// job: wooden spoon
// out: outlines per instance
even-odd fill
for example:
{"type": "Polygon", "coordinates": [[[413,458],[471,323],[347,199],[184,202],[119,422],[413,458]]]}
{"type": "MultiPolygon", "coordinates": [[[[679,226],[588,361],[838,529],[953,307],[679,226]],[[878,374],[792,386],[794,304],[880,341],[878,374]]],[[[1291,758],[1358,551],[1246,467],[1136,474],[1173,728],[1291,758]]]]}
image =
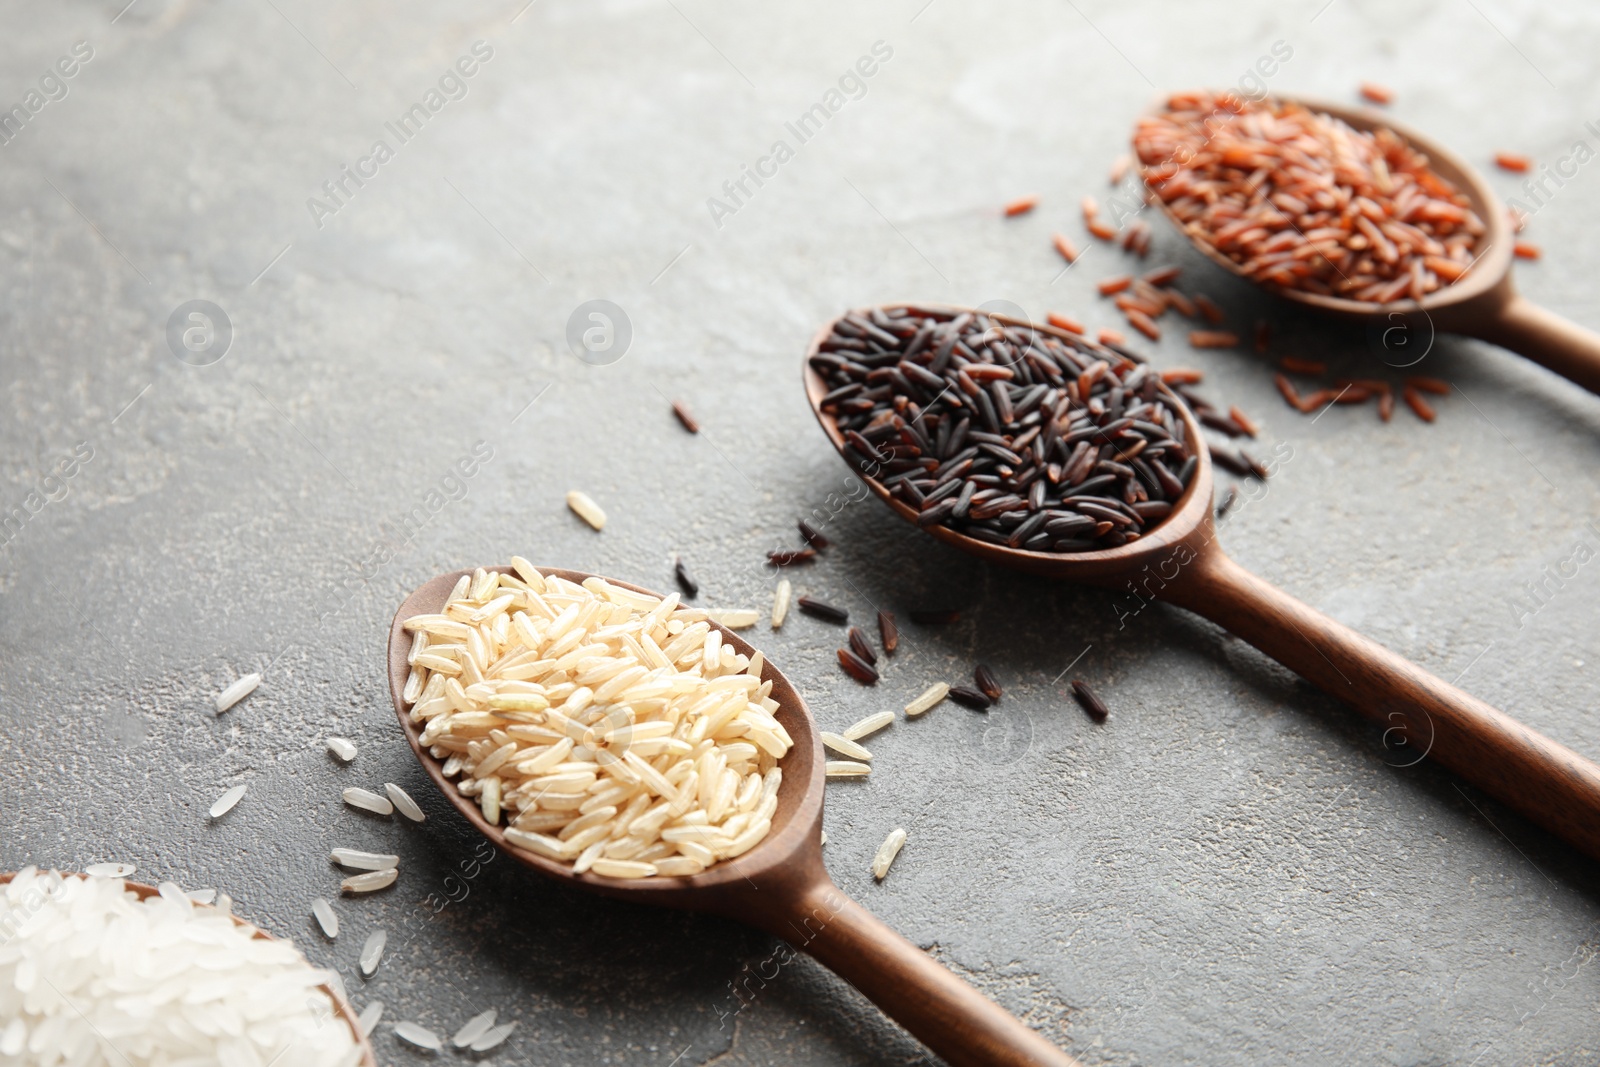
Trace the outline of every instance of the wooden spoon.
{"type": "MultiPolygon", "coordinates": [[[[1456,154],[1410,129],[1368,109],[1286,97],[1274,98],[1332,116],[1363,132],[1386,128],[1429,158],[1429,167],[1461,191],[1487,227],[1478,247],[1483,250],[1470,270],[1458,280],[1426,295],[1420,303],[1409,299],[1381,305],[1276,286],[1263,286],[1288,301],[1378,330],[1386,348],[1389,330],[1396,330],[1399,343],[1422,348],[1411,362],[1422,359],[1432,342],[1432,336],[1413,339],[1410,335],[1426,321],[1436,331],[1483,339],[1527,357],[1590,391],[1600,393],[1600,336],[1530,302],[1515,291],[1511,277],[1514,237],[1506,209],[1482,175],[1456,154]]],[[[1237,263],[1188,231],[1153,190],[1147,197],[1205,256],[1235,275],[1255,283],[1237,263]]]]}
{"type": "MultiPolygon", "coordinates": [[[[1038,575],[1124,590],[1141,607],[1146,599],[1165,599],[1211,620],[1356,709],[1422,754],[1436,761],[1594,857],[1600,858],[1600,766],[1525,726],[1247,572],[1224,554],[1215,537],[1211,460],[1203,447],[1194,477],[1172,512],[1137,540],[1115,548],[1077,553],[1052,553],[1015,549],[971,538],[941,524],[926,528],[937,539],[985,560],[1038,575]]],[[[818,333],[807,352],[804,368],[807,397],[828,439],[853,468],[857,466],[834,419],[819,407],[829,388],[809,363],[834,330],[831,322],[818,333]]],[[[875,480],[861,475],[873,492],[902,518],[915,524],[917,513],[875,480]]],[[[972,313],[1082,344],[1083,338],[993,313],[972,313]]],[[[1204,441],[1199,424],[1185,405],[1168,391],[1183,419],[1189,441],[1204,441]]],[[[955,315],[969,309],[920,304],[886,306],[955,315]]],[[[1107,351],[1106,358],[1115,365],[1121,358],[1107,351]]]]}
{"type": "MultiPolygon", "coordinates": [[[[414,615],[441,612],[452,589],[467,570],[434,577],[406,598],[393,620],[388,645],[389,682],[396,713],[416,757],[440,791],[474,827],[500,849],[547,876],[608,896],[688,910],[710,912],[747,923],[790,942],[847,980],[937,1054],[954,1066],[1076,1067],[1076,1062],[843,894],[831,881],[822,862],[820,836],[824,786],[824,753],[813,719],[796,690],[769,661],[762,678],[772,682],[771,697],[780,705],[776,715],[795,743],[779,764],[784,769],[770,835],[747,854],[717,863],[696,876],[619,879],[574,871],[571,867],[508,844],[501,827],[486,822],[477,804],[461,795],[420,741],[420,729],[411,719],[403,691],[410,669],[406,657],[413,641],[402,625],[414,615]]],[[[723,642],[747,657],[756,651],[735,633],[720,626],[723,642]]],[[[590,574],[540,567],[541,573],[581,584],[590,574]]],[[[607,577],[612,584],[654,597],[661,595],[607,577]]]]}
{"type": "MultiPolygon", "coordinates": [[[[339,990],[326,984],[316,987],[334,1002],[338,1015],[349,1028],[353,1038],[362,1050],[361,1067],[378,1067],[375,1055],[367,1037],[362,1033],[358,1018],[352,1007],[339,990]]],[[[124,880],[125,888],[135,894],[142,900],[159,894],[159,889],[148,885],[124,880]]],[[[259,927],[235,915],[230,915],[236,926],[251,930],[255,938],[270,940],[275,939],[259,927]]],[[[15,872],[2,872],[0,876],[0,886],[7,884],[15,878],[15,872]]],[[[63,877],[89,877],[84,875],[63,872],[63,877]]],[[[198,903],[196,907],[207,907],[198,903]]]]}

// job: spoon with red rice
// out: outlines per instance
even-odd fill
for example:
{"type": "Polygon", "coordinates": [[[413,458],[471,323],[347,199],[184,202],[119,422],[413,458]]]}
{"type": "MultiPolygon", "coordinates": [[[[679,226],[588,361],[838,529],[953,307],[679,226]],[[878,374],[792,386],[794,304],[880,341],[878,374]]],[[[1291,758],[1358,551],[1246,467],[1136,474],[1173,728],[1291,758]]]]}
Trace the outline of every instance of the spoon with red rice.
{"type": "Polygon", "coordinates": [[[1600,392],[1600,336],[1528,301],[1514,289],[1510,272],[1515,241],[1511,216],[1482,176],[1455,153],[1384,116],[1362,108],[1277,98],[1254,102],[1229,94],[1186,92],[1173,95],[1138,122],[1132,142],[1149,198],[1207,257],[1233,273],[1310,309],[1368,326],[1387,355],[1415,363],[1428,353],[1434,332],[1454,333],[1488,341],[1517,352],[1593,392],[1600,392]]]}

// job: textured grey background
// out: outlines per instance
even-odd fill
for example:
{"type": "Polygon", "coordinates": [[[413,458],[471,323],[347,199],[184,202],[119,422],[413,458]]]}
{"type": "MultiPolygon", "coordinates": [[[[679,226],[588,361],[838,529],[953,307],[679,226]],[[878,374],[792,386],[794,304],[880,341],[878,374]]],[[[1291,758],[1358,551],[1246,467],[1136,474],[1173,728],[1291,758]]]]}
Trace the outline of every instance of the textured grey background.
{"type": "MultiPolygon", "coordinates": [[[[0,103],[14,103],[79,39],[95,56],[0,154],[0,509],[15,508],[79,441],[95,456],[0,552],[0,868],[129,859],[147,876],[228,889],[245,912],[347,973],[356,1000],[446,1031],[489,1004],[522,1024],[497,1062],[541,1064],[853,1064],[917,1062],[921,1049],[848,987],[802,958],[742,1006],[729,989],[771,956],[772,941],[727,923],[571,895],[500,858],[472,868],[473,838],[413,766],[383,691],[381,649],[388,617],[405,592],[437,571],[522,555],[664,588],[681,552],[715,606],[768,606],[764,551],[794,542],[793,519],[844,492],[846,472],[813,425],[798,385],[798,357],[817,324],[848,306],[903,298],[1014,302],[1114,323],[1091,286],[1123,261],[1103,246],[1062,278],[1049,232],[1083,233],[1076,212],[1157,90],[1232,83],[1278,39],[1294,48],[1272,87],[1347,100],[1367,77],[1396,87],[1394,113],[1480,161],[1505,148],[1555,161],[1599,114],[1600,12],[1578,5],[1455,3],[1054,4],[621,2],[351,3],[5,3],[0,103]],[[704,204],[880,39],[895,50],[868,87],[719,229],[704,204]],[[481,38],[494,58],[320,230],[304,203],[481,38]],[[347,931],[331,946],[310,929],[309,899],[334,892],[333,845],[399,850],[403,875],[391,892],[338,905],[347,931]],[[396,521],[479,439],[494,459],[381,569],[362,568],[396,521]],[[179,362],[164,342],[171,309],[195,297],[221,304],[236,330],[225,359],[203,368],[179,362]],[[565,349],[567,315],[596,296],[625,307],[635,339],[620,363],[589,367],[565,349]],[[342,807],[339,788],[394,780],[412,789],[433,816],[422,826],[379,821],[342,807]],[[377,925],[392,933],[383,969],[366,983],[352,973],[362,937],[377,925]],[[258,693],[217,719],[212,695],[251,669],[267,675],[258,693]],[[592,492],[612,518],[596,535],[561,505],[571,487],[592,492]],[[252,788],[235,812],[212,825],[206,807],[239,781],[252,788]],[[1030,191],[1046,198],[1034,216],[1001,222],[997,205],[1030,191]],[[666,398],[685,397],[706,428],[690,438],[671,420],[666,398]],[[361,744],[348,768],[321,751],[329,732],[361,744]]],[[[843,889],[1089,1063],[1600,1063],[1597,868],[1471,789],[1382,745],[1376,732],[1215,627],[1162,607],[1118,629],[1111,595],[1022,579],[960,558],[864,502],[831,520],[836,545],[796,586],[865,614],[873,607],[961,606],[956,627],[913,627],[877,689],[857,687],[831,663],[838,632],[806,618],[752,633],[834,728],[987,661],[1009,687],[988,721],[950,704],[877,737],[874,777],[829,789],[827,861],[843,889]],[[1066,699],[1061,671],[1078,662],[1115,710],[1096,728],[1066,699]],[[874,847],[897,824],[911,840],[883,885],[867,870],[874,847]]],[[[1312,423],[1278,401],[1260,356],[1190,350],[1177,336],[1150,347],[1159,363],[1203,366],[1212,396],[1240,404],[1295,453],[1269,491],[1230,519],[1223,541],[1253,570],[1582,752],[1599,755],[1594,563],[1520,626],[1514,598],[1594,529],[1600,401],[1498,349],[1445,339],[1422,368],[1457,383],[1434,426],[1342,408],[1312,423]]],[[[1532,221],[1545,260],[1517,270],[1523,290],[1594,326],[1596,175],[1585,168],[1532,221]]],[[[1374,371],[1365,338],[1288,314],[1209,272],[1162,229],[1151,263],[1180,262],[1244,324],[1272,316],[1284,351],[1330,359],[1342,374],[1374,371]]],[[[383,1026],[376,1041],[385,1062],[413,1062],[383,1026]]]]}

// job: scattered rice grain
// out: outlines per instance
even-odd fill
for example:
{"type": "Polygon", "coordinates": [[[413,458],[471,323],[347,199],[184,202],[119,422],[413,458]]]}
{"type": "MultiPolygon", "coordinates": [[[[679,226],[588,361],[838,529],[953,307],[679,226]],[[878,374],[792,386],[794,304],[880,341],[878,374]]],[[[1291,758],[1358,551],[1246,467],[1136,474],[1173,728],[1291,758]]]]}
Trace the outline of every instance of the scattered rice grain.
{"type": "Polygon", "coordinates": [[[241,784],[231,788],[215,801],[209,810],[209,816],[213,819],[219,818],[234,808],[248,790],[248,784],[241,784]]]}
{"type": "Polygon", "coordinates": [[[881,881],[886,875],[908,838],[904,828],[894,828],[878,848],[872,862],[872,868],[875,879],[881,881]]]}
{"type": "Polygon", "coordinates": [[[951,692],[948,683],[938,682],[932,685],[916,698],[905,706],[904,713],[909,718],[918,716],[929,710],[945,698],[951,692]]]}
{"type": "Polygon", "coordinates": [[[893,723],[895,717],[893,711],[883,711],[868,716],[856,722],[842,732],[839,736],[850,741],[856,741],[877,731],[893,723]]]}
{"type": "Polygon", "coordinates": [[[602,530],[606,523],[606,513],[588,494],[578,490],[571,490],[566,495],[566,502],[569,508],[584,521],[597,531],[602,530]]]}
{"type": "Polygon", "coordinates": [[[215,699],[216,713],[220,715],[241,701],[258,687],[262,679],[260,673],[249,673],[239,678],[224,689],[215,699]]]}
{"type": "Polygon", "coordinates": [[[408,819],[417,822],[425,821],[426,815],[412,797],[401,787],[394,783],[385,783],[385,790],[389,799],[397,810],[408,819]]]}
{"type": "Polygon", "coordinates": [[[371,791],[357,787],[347,787],[342,792],[343,799],[347,805],[382,815],[391,815],[394,810],[394,805],[390,800],[371,791]]]}

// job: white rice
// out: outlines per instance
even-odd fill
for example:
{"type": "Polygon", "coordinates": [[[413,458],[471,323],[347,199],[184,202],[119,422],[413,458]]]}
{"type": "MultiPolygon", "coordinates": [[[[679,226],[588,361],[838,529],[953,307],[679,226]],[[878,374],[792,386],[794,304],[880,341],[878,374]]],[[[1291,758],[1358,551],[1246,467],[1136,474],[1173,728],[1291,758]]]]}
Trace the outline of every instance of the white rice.
{"type": "Polygon", "coordinates": [[[136,871],[137,867],[133,864],[114,862],[103,862],[87,866],[85,873],[93,877],[116,878],[125,878],[136,871]]]}
{"type": "Polygon", "coordinates": [[[497,1016],[497,1010],[492,1008],[472,1018],[460,1028],[450,1041],[456,1048],[466,1048],[487,1032],[494,1026],[497,1016]]]}
{"type": "Polygon", "coordinates": [[[372,892],[386,888],[394,883],[398,874],[397,869],[391,868],[386,870],[366,872],[345,878],[341,883],[341,890],[353,894],[372,892]]]}
{"type": "Polygon", "coordinates": [[[209,816],[213,819],[219,818],[234,808],[247,791],[249,784],[241,784],[231,788],[215,801],[209,810],[209,816]]]}
{"type": "Polygon", "coordinates": [[[827,835],[825,830],[820,832],[820,844],[824,846],[826,845],[828,840],[827,835]]]}
{"type": "Polygon", "coordinates": [[[220,715],[228,710],[254,691],[261,682],[261,675],[257,673],[249,673],[239,678],[224,689],[215,699],[216,713],[220,715]]]}
{"type": "Polygon", "coordinates": [[[893,711],[885,711],[870,715],[853,724],[840,734],[846,740],[855,741],[871,734],[891,724],[895,717],[893,711]]]}
{"type": "Polygon", "coordinates": [[[822,731],[819,736],[825,746],[842,755],[858,760],[868,761],[872,759],[870,751],[855,742],[836,733],[822,731]]]}
{"type": "Polygon", "coordinates": [[[363,1035],[369,1037],[382,1017],[384,1010],[384,1005],[380,1000],[369,1003],[361,1012],[358,1018],[358,1025],[363,1035]]]}
{"type": "Polygon", "coordinates": [[[432,1031],[413,1022],[403,1021],[394,1024],[393,1031],[400,1039],[418,1048],[435,1052],[441,1051],[443,1046],[439,1037],[432,1031]]]}
{"type": "Polygon", "coordinates": [[[792,591],[792,583],[788,578],[782,578],[778,583],[775,589],[771,620],[771,629],[779,629],[783,624],[789,608],[792,591]]]}
{"type": "Polygon", "coordinates": [[[329,736],[325,741],[327,749],[342,761],[347,763],[353,760],[357,754],[357,749],[355,744],[347,738],[329,736]]]}
{"type": "Polygon", "coordinates": [[[872,868],[875,879],[883,880],[906,841],[907,835],[903,828],[896,828],[890,832],[875,854],[872,864],[872,868]]]}
{"type": "Polygon", "coordinates": [[[385,783],[385,790],[390,800],[398,811],[407,818],[416,822],[425,821],[426,815],[412,797],[399,785],[392,783],[385,783]]]}
{"type": "Polygon", "coordinates": [[[759,613],[753,609],[729,609],[725,610],[710,610],[706,613],[710,619],[731,630],[745,629],[755,625],[759,619],[759,613]]]}
{"type": "Polygon", "coordinates": [[[218,890],[209,887],[186,892],[186,894],[195,904],[213,905],[218,896],[218,890]]]}
{"type": "Polygon", "coordinates": [[[582,491],[574,490],[567,493],[566,502],[570,509],[597,531],[602,530],[606,523],[606,513],[592,498],[582,491]]]}
{"type": "Polygon", "coordinates": [[[944,682],[938,682],[931,686],[911,702],[905,706],[904,711],[908,718],[918,716],[929,710],[945,698],[949,691],[949,685],[944,682]]]}
{"type": "Polygon", "coordinates": [[[542,575],[524,561],[513,563],[518,577],[480,569],[440,613],[407,619],[405,630],[429,636],[412,669],[427,673],[425,684],[409,715],[424,726],[420,740],[491,824],[507,823],[506,842],[545,858],[571,863],[576,872],[619,878],[692,875],[721,859],[738,856],[758,844],[770,830],[782,774],[776,763],[794,743],[777,718],[771,682],[760,679],[765,660],[736,653],[704,610],[681,607],[677,593],[660,600],[592,577],[581,585],[542,575]]]}
{"type": "Polygon", "coordinates": [[[14,931],[0,954],[0,1058],[19,1067],[98,1067],[291,1064],[295,1067],[355,1067],[364,1052],[322,986],[332,983],[332,973],[311,968],[290,942],[253,937],[254,927],[240,926],[219,909],[194,905],[176,885],[164,882],[159,893],[141,902],[120,878],[63,876],[28,868],[0,890],[0,929],[14,931]]]}
{"type": "Polygon", "coordinates": [[[370,978],[376,971],[386,945],[387,935],[385,930],[379,929],[370,934],[364,943],[359,959],[360,971],[364,977],[370,978]]]}
{"type": "Polygon", "coordinates": [[[390,800],[374,792],[358,787],[350,787],[343,790],[342,795],[345,802],[351,806],[385,816],[393,814],[394,806],[390,800]]]}
{"type": "Polygon", "coordinates": [[[872,767],[867,763],[845,760],[838,761],[826,761],[825,766],[825,776],[831,778],[857,777],[870,775],[872,767]]]}
{"type": "Polygon", "coordinates": [[[324,934],[330,940],[337,938],[339,931],[339,920],[329,901],[324,898],[318,897],[312,901],[312,912],[324,934]]]}
{"type": "Polygon", "coordinates": [[[485,1052],[497,1047],[507,1039],[517,1026],[517,1022],[510,1022],[489,1030],[471,1043],[470,1047],[473,1052],[485,1052]]]}
{"type": "Polygon", "coordinates": [[[331,857],[334,862],[348,869],[379,871],[398,866],[399,856],[392,854],[381,854],[343,848],[334,848],[331,853],[331,857]]]}

